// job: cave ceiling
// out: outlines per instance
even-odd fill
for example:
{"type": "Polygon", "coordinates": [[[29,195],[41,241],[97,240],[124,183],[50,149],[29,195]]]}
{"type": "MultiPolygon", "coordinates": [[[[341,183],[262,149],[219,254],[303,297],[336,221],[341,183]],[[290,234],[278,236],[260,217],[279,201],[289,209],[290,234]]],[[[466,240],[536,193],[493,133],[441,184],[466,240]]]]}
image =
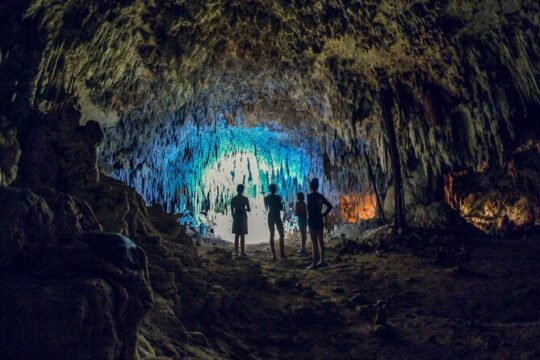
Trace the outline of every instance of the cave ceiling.
{"type": "Polygon", "coordinates": [[[144,121],[159,121],[161,114],[179,111],[206,122],[221,113],[233,123],[239,117],[252,124],[276,120],[286,128],[312,131],[328,150],[337,139],[348,146],[350,153],[360,138],[370,144],[377,164],[384,167],[386,162],[382,136],[380,90],[388,88],[394,92],[394,116],[405,163],[417,162],[434,172],[462,166],[476,167],[488,160],[502,161],[517,137],[516,131],[531,121],[530,110],[536,109],[540,101],[539,78],[539,5],[537,1],[399,0],[334,0],[186,1],[178,0],[130,1],[34,0],[24,16],[37,21],[46,32],[46,44],[33,85],[33,102],[43,107],[59,92],[79,96],[83,113],[90,112],[106,126],[135,112],[145,114],[144,121]]]}

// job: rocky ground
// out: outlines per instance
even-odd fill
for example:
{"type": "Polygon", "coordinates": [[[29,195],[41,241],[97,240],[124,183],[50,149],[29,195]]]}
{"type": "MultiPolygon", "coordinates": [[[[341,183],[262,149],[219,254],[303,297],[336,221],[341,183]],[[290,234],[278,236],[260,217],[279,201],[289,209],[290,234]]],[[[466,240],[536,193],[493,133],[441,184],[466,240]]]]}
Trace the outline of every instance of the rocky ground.
{"type": "Polygon", "coordinates": [[[0,346],[3,359],[134,359],[183,359],[524,359],[537,359],[540,355],[540,309],[536,306],[540,290],[540,235],[532,231],[518,238],[486,237],[464,224],[450,230],[421,230],[417,228],[404,233],[395,233],[391,227],[369,222],[359,230],[352,226],[340,228],[338,237],[329,242],[328,268],[315,271],[305,270],[310,260],[294,253],[299,244],[296,235],[287,239],[288,261],[272,262],[267,244],[249,245],[250,257],[237,259],[232,255],[231,243],[198,240],[177,222],[177,216],[163,212],[159,206],[146,207],[141,196],[119,181],[101,175],[99,182],[91,183],[76,197],[47,188],[24,189],[0,187],[0,237],[0,309],[0,346]]]}
{"type": "MultiPolygon", "coordinates": [[[[229,311],[220,310],[221,318],[208,318],[218,328],[223,321],[226,327],[211,333],[195,333],[181,351],[186,358],[341,359],[359,358],[370,359],[534,359],[540,357],[540,347],[537,342],[540,331],[540,308],[536,305],[540,290],[539,236],[512,240],[466,239],[466,247],[460,249],[460,256],[428,256],[403,247],[388,251],[370,251],[343,245],[341,239],[330,242],[327,269],[312,271],[304,269],[310,258],[297,255],[298,237],[292,236],[287,241],[288,261],[270,262],[268,244],[248,245],[249,258],[234,259],[230,245],[202,245],[199,250],[203,265],[197,271],[198,275],[232,296],[229,311]],[[200,343],[192,341],[198,336],[200,343]],[[232,338],[224,339],[225,333],[232,338]]],[[[158,343],[155,352],[161,352],[158,343]]]]}

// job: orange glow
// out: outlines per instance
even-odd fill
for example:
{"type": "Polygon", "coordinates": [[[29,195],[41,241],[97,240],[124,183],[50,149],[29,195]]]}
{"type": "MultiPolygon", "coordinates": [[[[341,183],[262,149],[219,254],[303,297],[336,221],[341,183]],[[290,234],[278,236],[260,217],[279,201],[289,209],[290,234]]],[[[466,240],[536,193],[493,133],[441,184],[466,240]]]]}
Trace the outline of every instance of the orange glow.
{"type": "Polygon", "coordinates": [[[370,219],[376,217],[376,201],[375,194],[371,193],[350,193],[352,194],[340,195],[340,212],[341,220],[346,223],[357,223],[361,220],[370,219]]]}

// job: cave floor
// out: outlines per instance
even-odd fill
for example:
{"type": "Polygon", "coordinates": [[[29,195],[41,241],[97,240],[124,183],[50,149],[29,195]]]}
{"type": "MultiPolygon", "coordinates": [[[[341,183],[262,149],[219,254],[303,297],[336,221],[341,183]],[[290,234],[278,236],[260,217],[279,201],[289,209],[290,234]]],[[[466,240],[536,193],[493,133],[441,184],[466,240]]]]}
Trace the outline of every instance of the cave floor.
{"type": "Polygon", "coordinates": [[[309,256],[300,256],[294,253],[300,241],[295,235],[286,240],[286,250],[290,260],[283,262],[271,262],[268,244],[247,245],[247,251],[252,255],[247,259],[235,259],[230,257],[231,244],[202,245],[199,252],[208,271],[213,274],[213,281],[232,291],[248,291],[250,295],[241,300],[242,306],[250,315],[240,314],[249,321],[237,327],[239,338],[245,342],[245,358],[305,358],[338,359],[342,358],[427,359],[439,358],[448,359],[476,358],[495,359],[532,359],[540,357],[540,307],[538,301],[540,297],[540,238],[513,240],[474,240],[474,245],[468,246],[468,256],[462,260],[441,264],[432,259],[405,251],[400,252],[353,254],[338,254],[337,240],[329,243],[327,254],[328,268],[315,271],[303,269],[310,263],[309,256]],[[374,322],[376,303],[380,300],[385,301],[388,326],[376,326],[374,322]],[[248,280],[235,289],[235,280],[249,275],[250,268],[262,273],[263,283],[259,284],[259,278],[248,280]],[[252,292],[249,287],[250,281],[254,282],[252,292]],[[250,309],[255,306],[262,314],[250,309]]]}

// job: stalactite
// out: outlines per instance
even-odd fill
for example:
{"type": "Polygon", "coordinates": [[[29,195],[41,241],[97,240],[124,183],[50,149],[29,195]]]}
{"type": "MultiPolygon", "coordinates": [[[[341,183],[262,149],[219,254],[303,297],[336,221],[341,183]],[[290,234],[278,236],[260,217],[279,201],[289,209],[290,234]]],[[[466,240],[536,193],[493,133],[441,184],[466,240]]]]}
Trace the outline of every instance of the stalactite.
{"type": "MultiPolygon", "coordinates": [[[[159,0],[150,3],[139,0],[96,6],[91,2],[35,0],[26,12],[26,18],[41,24],[46,47],[41,57],[40,71],[33,84],[37,105],[51,96],[85,92],[76,83],[89,90],[86,98],[106,113],[112,110],[125,120],[134,111],[140,113],[136,134],[108,154],[116,159],[104,163],[108,167],[117,165],[125,170],[133,166],[121,157],[145,157],[134,153],[155,147],[174,150],[172,139],[182,138],[168,121],[191,121],[196,124],[207,124],[222,115],[231,126],[240,118],[249,126],[275,121],[286,131],[293,132],[300,128],[310,137],[320,139],[316,153],[327,154],[332,184],[338,192],[369,184],[365,161],[358,155],[359,141],[369,145],[374,175],[380,186],[393,167],[386,136],[380,93],[382,84],[389,78],[396,80],[395,101],[400,112],[394,121],[398,154],[403,167],[405,192],[411,192],[409,179],[414,177],[415,189],[430,185],[430,179],[443,176],[446,172],[482,168],[486,163],[503,165],[515,147],[524,141],[539,129],[534,117],[540,99],[539,72],[534,60],[539,59],[538,32],[530,31],[530,24],[538,24],[539,3],[529,0],[511,3],[489,0],[485,7],[469,0],[415,3],[367,0],[360,2],[341,2],[336,11],[347,17],[346,25],[323,21],[327,15],[323,7],[306,7],[296,1],[290,4],[262,0],[257,8],[240,11],[238,7],[223,14],[201,2],[191,2],[178,14],[167,11],[170,2],[159,0]],[[272,17],[279,26],[245,28],[254,16],[272,17]],[[80,14],[80,36],[73,36],[69,19],[80,14]],[[172,144],[165,145],[150,138],[157,133],[165,137],[172,144]],[[181,112],[182,116],[166,120],[165,114],[181,112]],[[315,20],[306,24],[305,15],[315,20]],[[184,29],[196,29],[187,36],[184,29]],[[140,139],[154,144],[139,144],[140,139]]],[[[163,203],[183,204],[183,199],[163,190],[163,203]]],[[[146,180],[138,186],[149,191],[157,186],[155,181],[146,180]]],[[[117,175],[136,183],[135,173],[117,175]]]]}
{"type": "MultiPolygon", "coordinates": [[[[267,191],[268,184],[274,182],[278,184],[280,193],[288,202],[293,202],[299,190],[307,192],[307,183],[312,176],[324,179],[321,156],[317,150],[319,146],[317,140],[307,138],[301,133],[287,133],[275,125],[271,126],[274,130],[263,127],[229,126],[222,116],[211,124],[196,124],[187,119],[181,126],[171,125],[176,122],[169,120],[156,128],[157,136],[141,138],[138,131],[127,131],[130,127],[137,128],[140,119],[125,119],[118,126],[107,130],[107,139],[100,149],[100,158],[106,172],[135,187],[144,197],[148,203],[161,203],[168,211],[179,212],[188,208],[199,213],[206,207],[206,199],[220,199],[211,201],[211,211],[228,212],[227,202],[235,193],[235,187],[231,179],[249,185],[246,191],[249,196],[256,197],[267,191]],[[137,142],[137,153],[127,149],[137,142]],[[181,194],[177,193],[179,188],[185,189],[181,194]],[[122,160],[117,155],[124,153],[122,160]],[[113,163],[120,160],[120,164],[113,163]]],[[[321,190],[326,192],[336,202],[338,190],[331,187],[330,183],[323,181],[321,190]]]]}
{"type": "Polygon", "coordinates": [[[392,114],[392,108],[394,103],[392,90],[388,89],[384,89],[381,93],[381,100],[385,133],[388,138],[389,150],[392,166],[392,173],[394,189],[394,226],[398,229],[404,229],[407,227],[403,191],[403,184],[400,159],[394,122],[392,114]]]}

